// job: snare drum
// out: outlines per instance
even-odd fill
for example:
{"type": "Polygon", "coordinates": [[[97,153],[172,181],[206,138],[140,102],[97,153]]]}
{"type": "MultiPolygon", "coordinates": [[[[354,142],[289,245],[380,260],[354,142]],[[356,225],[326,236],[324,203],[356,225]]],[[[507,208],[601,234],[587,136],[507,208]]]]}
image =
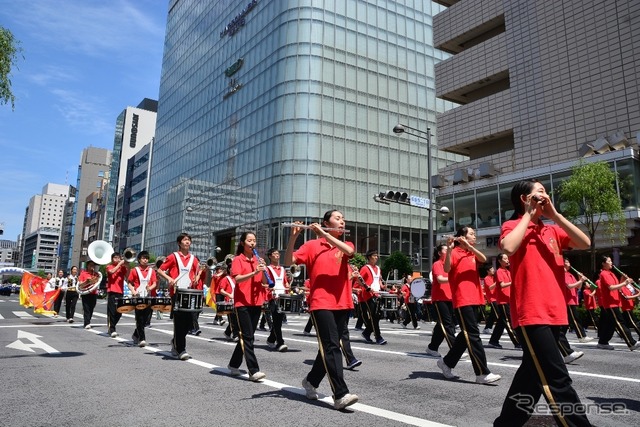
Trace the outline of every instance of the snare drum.
{"type": "Polygon", "coordinates": [[[216,314],[219,315],[226,315],[231,314],[232,310],[233,312],[234,303],[230,301],[229,302],[221,301],[220,302],[216,302],[216,314]]]}
{"type": "Polygon", "coordinates": [[[170,311],[171,303],[171,299],[167,297],[151,297],[150,299],[149,297],[151,309],[154,310],[164,311],[165,306],[168,305],[170,311]]]}
{"type": "Polygon", "coordinates": [[[301,295],[278,295],[278,305],[280,313],[300,313],[301,309],[302,300],[303,296],[301,295]]]}
{"type": "Polygon", "coordinates": [[[136,310],[143,310],[147,308],[151,305],[151,298],[139,297],[132,297],[132,300],[136,310]]]}
{"type": "Polygon", "coordinates": [[[135,305],[132,298],[128,297],[125,297],[121,298],[116,298],[116,311],[119,313],[128,313],[134,310],[135,309],[135,305]]]}
{"type": "Polygon", "coordinates": [[[396,294],[392,294],[387,292],[381,292],[379,300],[380,306],[380,310],[384,312],[395,312],[398,308],[398,299],[396,294]]]}
{"type": "Polygon", "coordinates": [[[202,312],[203,308],[203,291],[196,289],[181,289],[179,288],[175,295],[175,299],[173,307],[174,311],[185,312],[202,312]]]}

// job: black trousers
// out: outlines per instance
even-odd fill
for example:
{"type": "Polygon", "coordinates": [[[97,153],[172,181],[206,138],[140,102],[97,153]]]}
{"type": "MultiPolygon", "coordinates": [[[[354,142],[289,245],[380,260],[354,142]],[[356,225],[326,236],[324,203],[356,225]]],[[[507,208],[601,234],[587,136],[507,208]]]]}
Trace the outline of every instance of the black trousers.
{"type": "Polygon", "coordinates": [[[632,310],[626,310],[622,311],[623,318],[627,327],[630,329],[628,330],[634,329],[639,336],[640,338],[640,324],[639,326],[638,321],[635,317],[632,310]]]}
{"type": "Polygon", "coordinates": [[[97,299],[97,294],[87,294],[81,296],[82,301],[83,313],[84,327],[91,324],[92,315],[96,305],[97,299]]]}
{"type": "Polygon", "coordinates": [[[612,308],[601,308],[599,327],[598,332],[599,344],[608,344],[613,335],[614,331],[616,331],[620,337],[620,338],[624,340],[628,347],[632,347],[636,342],[632,336],[630,331],[625,324],[619,307],[614,307],[612,308]]]}
{"type": "Polygon", "coordinates": [[[509,304],[495,304],[497,310],[496,315],[497,320],[495,325],[491,336],[489,342],[493,344],[499,344],[499,340],[503,333],[505,329],[506,329],[511,340],[514,345],[519,345],[518,340],[511,326],[510,315],[510,309],[509,304]]]}
{"type": "Polygon", "coordinates": [[[432,340],[428,346],[429,350],[437,351],[441,343],[446,339],[448,347],[451,348],[455,340],[455,326],[453,322],[453,307],[451,301],[434,301],[432,304],[436,314],[437,322],[433,330],[432,340]]]}
{"type": "Polygon", "coordinates": [[[590,321],[595,330],[598,331],[599,319],[596,313],[596,311],[595,309],[591,309],[586,311],[588,312],[590,321]]]}
{"type": "Polygon", "coordinates": [[[567,305],[567,311],[569,326],[573,328],[576,334],[577,338],[581,339],[585,337],[585,330],[580,320],[578,311],[577,309],[577,305],[567,305]]]}
{"type": "Polygon", "coordinates": [[[360,329],[364,323],[365,321],[365,315],[364,308],[365,302],[360,302],[356,305],[355,309],[357,314],[357,319],[355,327],[356,329],[360,329]]]}
{"type": "Polygon", "coordinates": [[[460,324],[461,331],[456,336],[452,347],[443,359],[444,363],[450,368],[454,368],[459,361],[465,350],[468,350],[474,371],[476,376],[489,374],[491,372],[488,368],[484,348],[481,341],[479,331],[477,320],[477,314],[478,306],[463,306],[456,309],[460,324]]]}
{"type": "Polygon", "coordinates": [[[308,321],[306,325],[305,324],[304,332],[309,333],[310,333],[313,326],[314,326],[312,318],[312,317],[310,314],[308,321]]]}
{"type": "Polygon", "coordinates": [[[365,310],[365,328],[363,334],[369,336],[372,332],[377,340],[382,338],[379,325],[378,304],[378,298],[371,298],[363,303],[363,310],[365,310]]]}
{"type": "Polygon", "coordinates": [[[78,292],[74,291],[66,291],[66,298],[65,302],[66,318],[71,319],[74,317],[78,298],[79,296],[78,292]]]}
{"type": "Polygon", "coordinates": [[[284,314],[279,311],[278,301],[274,299],[274,300],[269,301],[269,309],[272,321],[272,326],[270,334],[268,338],[267,337],[267,342],[272,343],[276,343],[277,347],[285,343],[282,334],[282,325],[284,317],[284,314]]]}
{"type": "Polygon", "coordinates": [[[116,298],[122,298],[123,294],[112,292],[107,292],[107,313],[108,333],[110,334],[116,331],[116,326],[122,315],[121,313],[117,312],[116,298]]]}
{"type": "Polygon", "coordinates": [[[568,325],[564,325],[559,327],[559,331],[557,343],[559,349],[562,356],[565,357],[570,354],[575,351],[570,347],[570,344],[567,339],[566,334],[568,330],[568,325]]]}
{"type": "Polygon", "coordinates": [[[136,327],[133,336],[140,341],[146,340],[145,335],[145,327],[148,317],[151,315],[152,309],[149,307],[142,310],[135,309],[135,315],[136,327]]]}
{"type": "Polygon", "coordinates": [[[350,336],[348,328],[348,318],[340,331],[340,345],[342,353],[346,361],[347,365],[356,359],[353,353],[350,343],[350,336]]]}
{"type": "Polygon", "coordinates": [[[200,312],[193,312],[191,313],[192,317],[192,326],[191,331],[194,332],[200,330],[199,325],[199,318],[200,312]]]}
{"type": "Polygon", "coordinates": [[[310,314],[317,332],[317,336],[319,347],[317,355],[311,370],[307,376],[307,381],[314,387],[318,387],[325,375],[327,375],[333,394],[335,400],[339,399],[346,395],[349,391],[343,377],[343,367],[341,349],[340,345],[341,333],[347,327],[350,310],[313,310],[310,314]]]}
{"type": "Polygon", "coordinates": [[[174,328],[173,340],[173,344],[177,353],[179,354],[186,351],[186,337],[188,333],[192,328],[193,324],[192,312],[176,311],[172,309],[173,324],[174,328]]]}
{"type": "Polygon", "coordinates": [[[228,323],[227,321],[227,326],[224,332],[224,334],[229,336],[236,337],[238,336],[239,327],[238,326],[237,318],[234,310],[227,316],[228,323]]]}
{"type": "Polygon", "coordinates": [[[61,289],[59,293],[54,301],[54,307],[53,309],[56,314],[59,314],[62,304],[62,303],[65,298],[66,291],[62,290],[61,289]]]}
{"type": "Polygon", "coordinates": [[[415,302],[408,302],[405,304],[407,309],[406,312],[405,318],[403,322],[403,325],[407,325],[412,322],[414,328],[416,328],[418,325],[416,314],[417,307],[417,303],[415,302]]]}
{"type": "Polygon", "coordinates": [[[535,405],[543,394],[552,412],[559,412],[553,416],[558,425],[577,426],[590,426],[587,416],[575,410],[576,405],[580,405],[580,399],[572,386],[572,382],[565,364],[557,348],[557,343],[559,332],[559,326],[536,325],[517,328],[517,333],[523,345],[523,357],[522,362],[515,375],[502,407],[501,415],[494,421],[494,426],[503,426],[508,427],[524,425],[531,416],[535,405]]]}
{"type": "Polygon", "coordinates": [[[262,311],[261,306],[247,306],[243,307],[235,307],[234,310],[237,318],[239,329],[239,340],[232,355],[229,366],[237,368],[241,365],[243,356],[245,360],[248,372],[252,375],[260,370],[254,349],[254,334],[259,322],[262,311]]]}
{"type": "Polygon", "coordinates": [[[489,302],[490,309],[490,313],[485,323],[485,328],[492,329],[497,319],[496,312],[497,312],[496,305],[498,305],[494,302],[489,302]]]}

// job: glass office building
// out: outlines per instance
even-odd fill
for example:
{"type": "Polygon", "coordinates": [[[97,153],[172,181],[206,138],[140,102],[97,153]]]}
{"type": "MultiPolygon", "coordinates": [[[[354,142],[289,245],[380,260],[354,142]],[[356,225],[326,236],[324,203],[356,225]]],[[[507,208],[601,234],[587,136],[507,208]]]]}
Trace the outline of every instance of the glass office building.
{"type": "MultiPolygon", "coordinates": [[[[410,206],[376,204],[372,195],[392,188],[428,198],[427,155],[426,140],[391,132],[398,123],[434,132],[436,114],[449,108],[448,102],[435,98],[434,65],[446,55],[433,48],[431,21],[442,6],[420,0],[375,2],[334,0],[270,1],[252,0],[247,2],[170,0],[150,183],[145,249],[160,255],[176,250],[175,236],[183,230],[194,234],[194,253],[205,258],[218,246],[223,254],[233,252],[241,231],[257,231],[259,248],[285,247],[290,230],[280,224],[294,220],[315,221],[333,207],[344,212],[352,240],[359,251],[377,247],[383,256],[399,249],[408,254],[427,248],[427,212],[410,206]]],[[[433,172],[462,157],[439,151],[432,137],[433,172]]]]}

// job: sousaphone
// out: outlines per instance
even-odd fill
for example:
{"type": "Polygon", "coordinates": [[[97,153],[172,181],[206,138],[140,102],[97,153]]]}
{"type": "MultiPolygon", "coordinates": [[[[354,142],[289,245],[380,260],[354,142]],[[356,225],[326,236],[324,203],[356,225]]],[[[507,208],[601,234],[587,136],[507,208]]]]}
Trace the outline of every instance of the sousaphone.
{"type": "Polygon", "coordinates": [[[98,240],[91,242],[87,250],[87,255],[92,261],[98,265],[105,265],[111,263],[111,257],[114,252],[114,250],[111,245],[107,242],[102,240],[98,240]]]}

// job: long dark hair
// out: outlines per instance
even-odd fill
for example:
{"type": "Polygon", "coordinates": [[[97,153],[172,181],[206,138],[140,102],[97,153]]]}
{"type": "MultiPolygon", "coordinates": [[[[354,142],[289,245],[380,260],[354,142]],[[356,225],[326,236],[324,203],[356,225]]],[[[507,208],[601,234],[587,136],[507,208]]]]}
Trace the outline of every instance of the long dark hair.
{"type": "Polygon", "coordinates": [[[339,210],[335,209],[325,212],[325,213],[323,216],[322,221],[322,225],[326,225],[334,212],[340,212],[339,210]]]}
{"type": "Polygon", "coordinates": [[[510,218],[510,220],[516,219],[520,216],[524,214],[524,206],[521,200],[521,195],[529,195],[533,190],[535,184],[539,182],[538,180],[534,179],[530,179],[521,181],[514,185],[511,192],[511,200],[514,210],[514,212],[510,218]]]}
{"type": "Polygon", "coordinates": [[[246,231],[241,234],[240,240],[237,246],[236,253],[236,255],[240,255],[240,254],[244,253],[244,244],[249,234],[251,234],[255,236],[255,233],[248,231],[246,231]]]}
{"type": "Polygon", "coordinates": [[[439,244],[435,249],[434,253],[434,257],[435,261],[438,261],[442,252],[443,248],[448,247],[444,244],[439,244]]]}
{"type": "MultiPolygon", "coordinates": [[[[468,232],[468,230],[472,227],[464,226],[460,228],[459,228],[455,236],[456,237],[465,237],[468,232]]],[[[458,241],[454,241],[454,246],[459,246],[460,243],[458,241]]]]}

